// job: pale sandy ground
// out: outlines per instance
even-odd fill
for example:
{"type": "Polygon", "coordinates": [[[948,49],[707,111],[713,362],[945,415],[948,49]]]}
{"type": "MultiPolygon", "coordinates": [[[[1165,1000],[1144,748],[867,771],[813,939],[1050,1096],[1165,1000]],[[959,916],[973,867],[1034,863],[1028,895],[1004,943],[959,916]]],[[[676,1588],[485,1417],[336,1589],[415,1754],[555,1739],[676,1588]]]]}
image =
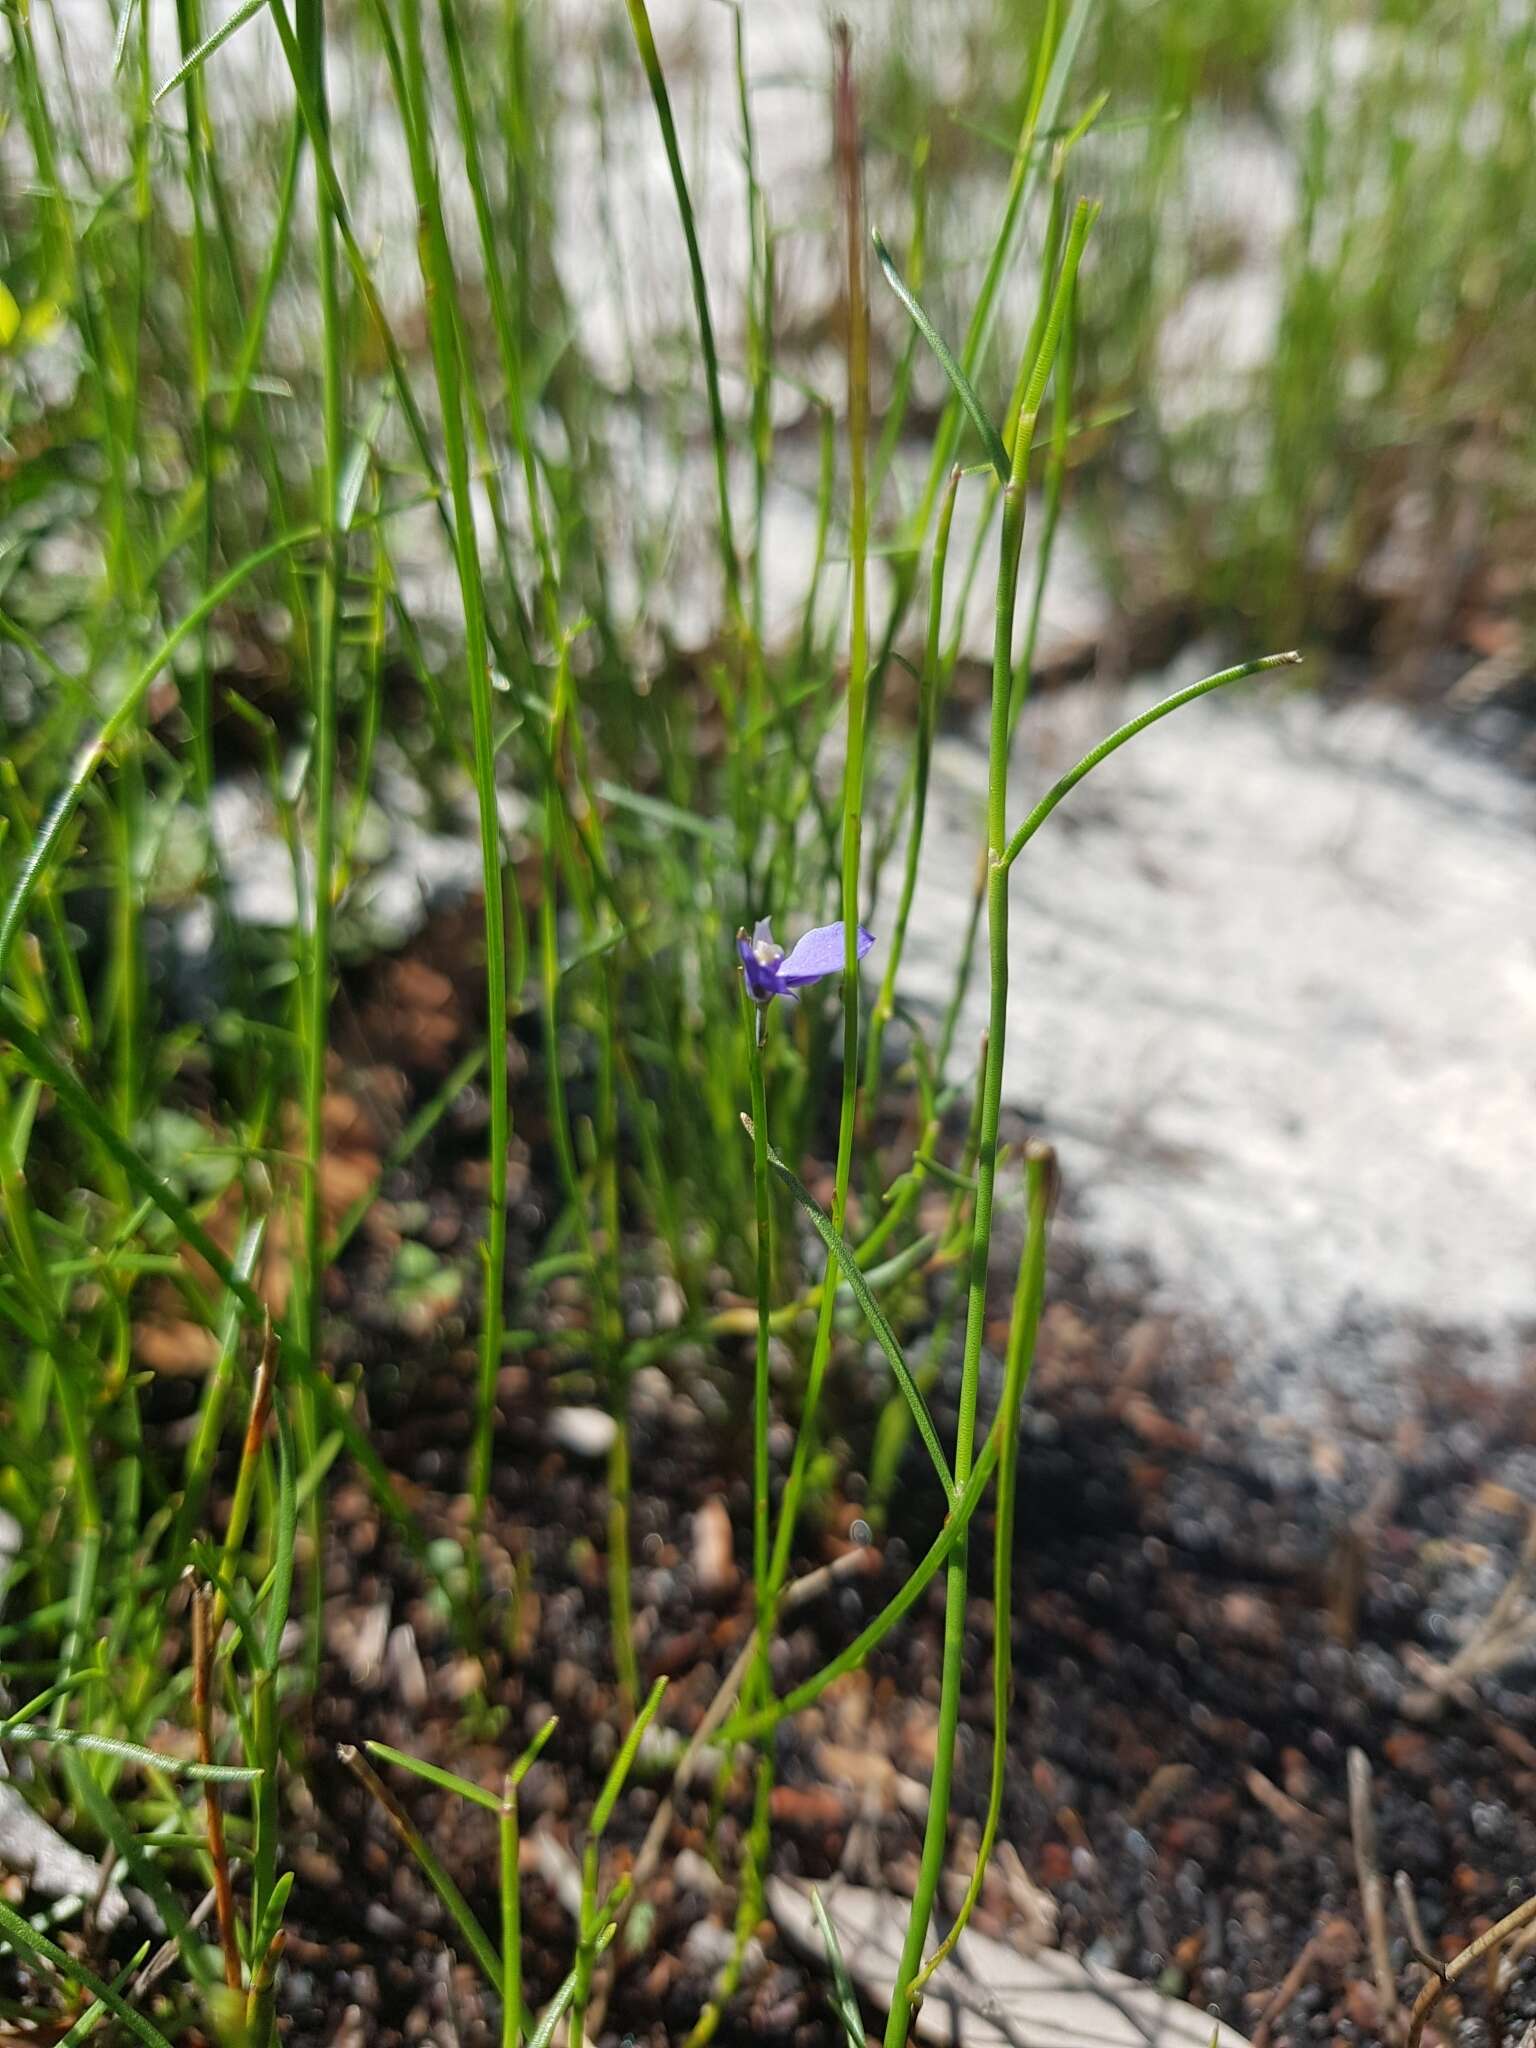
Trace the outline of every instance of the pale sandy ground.
{"type": "MultiPolygon", "coordinates": [[[[1152,1305],[1208,1311],[1264,1399],[1305,1416],[1335,1390],[1392,1411],[1413,1367],[1436,1357],[1505,1375],[1536,1342],[1536,789],[1441,739],[1388,705],[1331,711],[1315,698],[1271,684],[1188,708],[1126,747],[1070,798],[1023,854],[1014,880],[1008,1093],[1056,1138],[1090,1244],[1112,1265],[1145,1259],[1155,1274],[1152,1305]],[[1469,1332],[1472,1348],[1425,1346],[1426,1325],[1469,1332]]],[[[984,760],[968,737],[939,745],[931,824],[909,948],[909,991],[946,1002],[971,878],[984,760]]],[[[1039,701],[1021,729],[1014,815],[1102,733],[1198,667],[1125,691],[1086,685],[1039,701]]],[[[973,1043],[985,1006],[976,990],[958,1044],[973,1043]]]]}

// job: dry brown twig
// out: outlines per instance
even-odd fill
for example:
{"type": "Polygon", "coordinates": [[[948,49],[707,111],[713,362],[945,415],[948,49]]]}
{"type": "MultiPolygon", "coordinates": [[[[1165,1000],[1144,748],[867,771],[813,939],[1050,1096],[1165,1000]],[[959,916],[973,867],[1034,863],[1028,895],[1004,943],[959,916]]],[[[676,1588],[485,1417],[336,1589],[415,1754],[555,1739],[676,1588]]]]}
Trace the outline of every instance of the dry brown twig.
{"type": "Polygon", "coordinates": [[[1468,1945],[1437,1975],[1430,1978],[1417,1997],[1409,2019],[1406,2048],[1419,2048],[1426,2025],[1436,2006],[1456,1982],[1480,1961],[1499,1949],[1514,1935],[1536,1921],[1536,1894],[1533,1894],[1468,1945]]]}
{"type": "Polygon", "coordinates": [[[1309,1939],[1265,2008],[1250,2038],[1250,2048],[1266,2048],[1274,2025],[1299,1993],[1311,1973],[1320,1947],[1319,1938],[1315,1935],[1309,1939]]]}
{"type": "MultiPolygon", "coordinates": [[[[139,2003],[181,1957],[180,1941],[174,1936],[167,1939],[145,1964],[134,1980],[127,1995],[130,2003],[139,2003]]],[[[187,1919],[188,1929],[199,1929],[215,1910],[217,1896],[211,1887],[187,1919]]]]}
{"type": "Polygon", "coordinates": [[[1294,1799],[1252,1766],[1244,1773],[1244,1782],[1251,1796],[1277,1819],[1283,1827],[1305,1836],[1315,1836],[1326,1827],[1321,1816],[1294,1799]]]}
{"type": "Polygon", "coordinates": [[[1416,1898],[1406,1871],[1399,1869],[1394,1876],[1394,1890],[1399,1909],[1408,1932],[1411,1948],[1416,1960],[1434,1976],[1442,1975],[1444,1966],[1433,1954],[1430,1949],[1419,1912],[1416,1898]]]}
{"type": "Polygon", "coordinates": [[[1438,1712],[1449,1698],[1466,1696],[1473,1681],[1504,1669],[1536,1644],[1536,1547],[1536,1510],[1531,1510],[1519,1559],[1491,1608],[1453,1657],[1441,1665],[1416,1659],[1418,1670],[1425,1682],[1424,1690],[1404,1703],[1418,1718],[1428,1718],[1438,1712]]]}
{"type": "Polygon", "coordinates": [[[1358,1746],[1348,1753],[1349,1812],[1357,1875],[1369,1944],[1383,2032],[1397,2033],[1401,2011],[1391,1961],[1384,1886],[1378,1860],[1370,1762],[1358,1746]]]}
{"type": "MultiPolygon", "coordinates": [[[[218,1784],[209,1781],[204,1788],[205,1823],[227,1988],[238,1991],[243,1983],[233,1894],[218,1784]]],[[[191,1602],[194,1723],[199,1761],[206,1766],[213,1763],[211,1715],[215,1622],[213,1588],[197,1583],[193,1588],[191,1602]]]]}

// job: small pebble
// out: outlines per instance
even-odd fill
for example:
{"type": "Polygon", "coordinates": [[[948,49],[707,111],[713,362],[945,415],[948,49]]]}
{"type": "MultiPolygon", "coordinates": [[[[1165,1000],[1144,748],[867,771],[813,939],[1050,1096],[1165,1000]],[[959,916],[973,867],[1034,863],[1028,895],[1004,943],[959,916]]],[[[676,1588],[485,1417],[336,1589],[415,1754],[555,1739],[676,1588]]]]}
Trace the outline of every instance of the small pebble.
{"type": "Polygon", "coordinates": [[[549,1432],[554,1442],[576,1456],[595,1459],[606,1457],[615,1440],[616,1426],[613,1417],[603,1410],[589,1407],[558,1407],[549,1414],[549,1432]]]}
{"type": "Polygon", "coordinates": [[[710,1595],[730,1590],[737,1578],[730,1520],[724,1499],[716,1495],[706,1499],[695,1513],[693,1524],[693,1563],[695,1580],[699,1591],[710,1595]]]}

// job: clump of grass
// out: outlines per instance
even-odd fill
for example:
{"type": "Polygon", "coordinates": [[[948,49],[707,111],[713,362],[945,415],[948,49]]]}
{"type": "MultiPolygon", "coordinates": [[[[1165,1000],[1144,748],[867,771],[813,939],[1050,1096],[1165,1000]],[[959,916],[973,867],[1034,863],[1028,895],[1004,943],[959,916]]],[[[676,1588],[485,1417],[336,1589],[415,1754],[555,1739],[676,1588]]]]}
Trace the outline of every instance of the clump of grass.
{"type": "Polygon", "coordinates": [[[623,1730],[586,1833],[570,1976],[538,2017],[525,2008],[517,1792],[546,1729],[494,1788],[371,1744],[374,1755],[496,1816],[497,1938],[386,1783],[356,1750],[347,1757],[441,1901],[502,2007],[502,2042],[581,2039],[627,1880],[603,1886],[602,1837],[661,1703],[631,1609],[631,1384],[691,1346],[728,1388],[751,1344],[752,1646],[719,1742],[753,1762],[733,1955],[692,2037],[708,2040],[739,1977],[770,1855],[774,1731],[885,1641],[941,1570],[947,1585],[941,1710],[915,1904],[886,2040],[904,2044],[949,1835],[972,1523],[996,1513],[995,1766],[974,1900],[997,1819],[1005,1759],[1012,1503],[1022,1399],[1044,1283],[1048,1171],[1024,1162],[1024,1247],[1003,1394],[979,1412],[999,1214],[1013,1196],[999,1136],[1005,1084],[1009,881],[1032,833],[1110,752],[1199,696],[1291,656],[1208,677],[1110,735],[1016,823],[1008,808],[1019,714],[1081,405],[1080,362],[1092,370],[1094,204],[1072,198],[1101,105],[1083,72],[1088,0],[1047,9],[963,341],[927,285],[943,271],[934,166],[922,137],[901,137],[902,191],[916,191],[904,271],[867,221],[865,138],[853,47],[840,39],[828,92],[842,283],[840,372],[834,397],[790,354],[775,293],[782,241],[804,231],[759,180],[744,19],[732,56],[746,183],[745,364],[730,360],[662,57],[643,0],[628,0],[635,77],[658,124],[689,280],[670,476],[705,446],[719,626],[692,667],[662,651],[646,579],[671,538],[631,531],[619,446],[637,400],[588,374],[581,309],[561,297],[554,224],[560,197],[540,138],[547,57],[514,4],[496,62],[462,0],[376,2],[345,38],[313,0],[204,23],[178,9],[178,60],[156,79],[147,13],[124,9],[118,69],[88,118],[37,16],[7,4],[23,198],[0,206],[11,491],[0,517],[1,684],[17,739],[0,786],[0,1498],[24,1528],[8,1593],[3,1676],[28,1702],[0,1738],[28,1746],[38,1796],[155,1902],[179,1966],[109,1975],[1,1908],[0,1931],[72,2027],[90,2001],[159,2043],[195,2024],[260,2047],[276,2038],[303,1706],[321,1680],[327,1491],[342,1463],[361,1475],[478,1666],[482,1727],[518,1650],[495,1592],[507,1538],[494,1510],[504,1363],[536,1337],[546,1277],[574,1278],[581,1328],[559,1358],[561,1381],[615,1423],[605,1524],[611,1660],[623,1730]],[[379,1172],[405,1163],[472,1080],[484,1087],[485,1189],[459,1542],[431,1541],[388,1469],[344,1364],[327,1272],[344,1257],[370,1196],[330,1213],[324,1175],[341,1058],[336,1002],[385,755],[423,788],[467,793],[478,833],[485,987],[476,1043],[379,1172]],[[948,1515],[904,1585],[822,1669],[779,1690],[775,1654],[826,1465],[821,1422],[833,1378],[874,1344],[891,1401],[864,1454],[886,1499],[915,1433],[948,1515]],[[936,1029],[901,1006],[904,935],[921,871],[929,758],[957,648],[957,620],[988,551],[996,556],[986,815],[976,821],[990,1026],[974,1077],[949,1059],[976,948],[936,1029]],[[765,639],[776,401],[798,389],[817,440],[813,555],[797,619],[783,641],[765,639]],[[253,748],[297,916],[276,939],[241,921],[216,830],[232,737],[253,748]],[[797,1013],[745,1005],[735,935],[760,916],[842,923],[842,970],[797,1013]],[[513,1263],[508,1198],[517,1139],[511,1044],[537,1018],[543,1117],[555,1167],[546,1243],[513,1263]],[[910,773],[883,793],[867,771],[885,686],[926,583],[910,773]],[[417,284],[403,313],[364,220],[371,187],[364,143],[398,166],[416,226],[417,284]],[[239,40],[272,29],[292,94],[252,161],[235,153],[239,40]],[[143,1366],[142,1314],[173,1312],[201,1371],[184,1449],[143,1366]],[[894,454],[916,388],[942,380],[940,405],[912,502],[896,504],[894,454]],[[905,838],[867,1010],[856,933],[905,838]],[[200,981],[181,994],[156,951],[186,914],[207,936],[200,981]],[[957,603],[948,540],[958,491],[990,497],[957,603]],[[1044,482],[1038,578],[1021,617],[1018,584],[1032,478],[1044,482]],[[367,137],[332,116],[342,67],[378,91],[367,137]],[[958,1421],[946,1444],[927,1401],[959,1331],[958,1421]],[[1006,290],[1038,225],[1032,316],[1007,333],[1006,290]],[[660,1338],[629,1318],[663,1277],[681,1305],[679,1327],[660,1338]],[[875,430],[884,315],[900,322],[890,405],[875,430]],[[830,1200],[819,1201],[794,1164],[831,1150],[830,1200]],[[424,551],[452,595],[436,616],[421,598],[424,551]],[[44,374],[65,337],[79,373],[60,392],[44,374]],[[826,625],[827,596],[845,568],[845,630],[826,625]],[[102,165],[94,125],[107,122],[126,176],[102,165]],[[212,1891],[216,1948],[186,1904],[212,1891]],[[922,1230],[922,1195],[948,1195],[938,1229],[922,1230]],[[776,1472],[770,1425],[787,1421],[792,1447],[776,1472]],[[744,368],[744,415],[730,412],[731,371],[744,368]]]}

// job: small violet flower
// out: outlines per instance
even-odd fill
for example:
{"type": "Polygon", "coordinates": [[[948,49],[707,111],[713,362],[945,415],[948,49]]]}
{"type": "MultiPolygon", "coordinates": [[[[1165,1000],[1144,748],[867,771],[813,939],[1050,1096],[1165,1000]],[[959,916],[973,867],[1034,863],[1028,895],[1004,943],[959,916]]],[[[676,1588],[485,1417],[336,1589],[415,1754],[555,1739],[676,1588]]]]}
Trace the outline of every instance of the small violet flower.
{"type": "MultiPolygon", "coordinates": [[[[813,929],[802,936],[788,954],[773,939],[769,919],[758,920],[750,941],[744,932],[738,934],[737,942],[749,996],[760,1005],[768,1005],[776,996],[794,1002],[798,989],[843,971],[845,956],[845,926],[842,921],[813,929]]],[[[857,959],[863,959],[875,942],[873,933],[858,926],[855,950],[857,959]]]]}

